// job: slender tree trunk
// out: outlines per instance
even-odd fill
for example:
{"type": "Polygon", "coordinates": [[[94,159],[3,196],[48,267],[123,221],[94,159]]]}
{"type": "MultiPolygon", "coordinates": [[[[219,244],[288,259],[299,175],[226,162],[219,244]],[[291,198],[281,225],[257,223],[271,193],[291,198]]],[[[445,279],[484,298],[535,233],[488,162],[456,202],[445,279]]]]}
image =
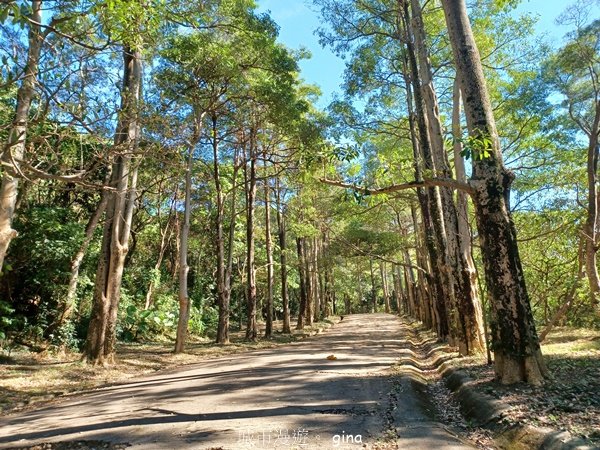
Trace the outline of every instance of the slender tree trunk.
{"type": "Polygon", "coordinates": [[[462,91],[465,97],[465,114],[470,135],[481,140],[490,139],[489,157],[473,158],[473,175],[470,183],[475,190],[473,196],[487,284],[492,305],[492,340],[495,353],[495,369],[497,377],[505,384],[526,381],[532,384],[540,384],[546,371],[538,340],[518,250],[516,232],[509,209],[510,185],[514,177],[504,166],[493,114],[479,54],[470,25],[464,0],[442,0],[449,35],[462,91]]]}
{"type": "Polygon", "coordinates": [[[304,242],[305,238],[298,237],[296,240],[298,260],[298,269],[300,281],[300,301],[298,317],[296,329],[301,331],[305,325],[305,319],[308,301],[307,283],[305,253],[304,251],[305,247],[304,242]]]}
{"type": "Polygon", "coordinates": [[[0,185],[0,273],[2,272],[5,258],[11,241],[18,234],[12,227],[18,195],[20,176],[19,164],[24,159],[25,155],[29,116],[37,82],[40,54],[44,39],[41,29],[42,19],[42,0],[31,0],[32,11],[29,22],[28,45],[27,59],[22,82],[17,92],[17,99],[15,117],[8,135],[8,139],[2,153],[1,161],[3,166],[2,181],[0,185]]]}
{"type": "MultiPolygon", "coordinates": [[[[239,165],[238,162],[238,151],[236,150],[233,163],[234,167],[232,178],[231,198],[230,209],[230,222],[228,232],[227,266],[225,272],[225,286],[223,298],[223,312],[219,312],[218,336],[221,343],[225,344],[229,343],[229,326],[231,311],[232,281],[233,271],[234,246],[235,238],[237,179],[239,165]]],[[[239,329],[242,329],[241,321],[242,311],[239,307],[239,329]]]]}
{"type": "Polygon", "coordinates": [[[224,226],[225,214],[225,198],[222,187],[218,149],[219,149],[219,139],[217,125],[217,117],[214,113],[212,116],[212,139],[213,161],[213,180],[215,185],[216,205],[215,227],[216,231],[215,249],[217,258],[216,273],[217,300],[219,315],[216,340],[217,344],[226,344],[230,341],[228,337],[230,308],[228,288],[226,278],[226,264],[224,226]]]}
{"type": "Polygon", "coordinates": [[[397,264],[393,264],[393,278],[394,290],[395,296],[394,294],[394,299],[396,306],[396,310],[397,314],[401,314],[407,311],[403,311],[404,297],[402,283],[402,278],[400,272],[400,266],[397,264]]]}
{"type": "Polygon", "coordinates": [[[69,321],[73,313],[75,306],[75,302],[79,277],[79,271],[85,255],[93,238],[94,233],[106,208],[108,197],[107,192],[103,190],[100,201],[94,212],[90,217],[86,226],[84,240],[71,262],[71,269],[67,293],[64,302],[61,306],[61,313],[55,327],[59,328],[69,321]]]}
{"type": "MultiPolygon", "coordinates": [[[[447,322],[445,314],[445,299],[444,283],[441,270],[433,270],[426,274],[419,272],[418,288],[414,290],[415,309],[413,313],[416,318],[423,321],[426,327],[435,329],[439,337],[447,335],[447,322]],[[444,318],[441,322],[439,317],[444,318]]],[[[422,228],[417,224],[415,207],[411,204],[411,208],[415,230],[423,229],[423,246],[427,252],[417,252],[417,261],[421,267],[428,267],[429,263],[418,260],[429,258],[432,268],[436,265],[439,259],[435,234],[430,210],[428,192],[420,187],[417,191],[418,202],[422,218],[422,228]]],[[[417,127],[412,98],[413,89],[408,75],[404,77],[407,93],[407,105],[410,116],[409,120],[411,140],[413,149],[415,176],[415,180],[419,181],[423,179],[422,172],[422,159],[419,139],[417,135],[417,127]]],[[[405,67],[406,75],[409,70],[405,67]]],[[[407,67],[409,62],[405,61],[407,67]]]]}
{"type": "Polygon", "coordinates": [[[185,344],[187,337],[190,312],[190,305],[188,289],[188,282],[189,266],[188,261],[189,235],[191,223],[191,205],[192,183],[192,175],[195,149],[200,139],[203,121],[205,116],[205,112],[196,112],[193,137],[190,141],[188,152],[188,158],[185,177],[185,186],[184,219],[180,235],[179,262],[179,313],[178,324],[176,334],[175,353],[180,353],[184,352],[185,344]]]}
{"type": "MultiPolygon", "coordinates": [[[[458,303],[463,341],[463,345],[460,349],[461,354],[469,354],[486,350],[483,310],[479,295],[477,274],[472,254],[472,246],[471,231],[468,216],[468,198],[466,193],[462,191],[457,191],[457,229],[458,245],[456,249],[458,253],[459,275],[462,281],[461,297],[458,303]]],[[[453,148],[456,177],[458,181],[466,183],[467,181],[464,159],[462,155],[463,150],[460,137],[462,137],[461,116],[461,96],[460,85],[456,77],[454,84],[452,127],[454,142],[453,148]]]]}
{"type": "Polygon", "coordinates": [[[319,241],[316,236],[311,239],[312,248],[311,255],[312,266],[311,275],[311,282],[313,286],[313,295],[314,299],[313,304],[313,318],[314,322],[318,322],[321,318],[322,298],[321,291],[322,293],[320,278],[320,268],[319,264],[320,250],[319,241]]]}
{"type": "Polygon", "coordinates": [[[267,259],[267,281],[266,304],[266,317],[265,338],[271,338],[273,331],[273,295],[274,273],[274,265],[272,245],[271,224],[271,204],[270,200],[271,192],[268,175],[267,174],[267,156],[264,152],[265,177],[264,184],[265,218],[265,248],[267,259]]]}
{"type": "MultiPolygon", "coordinates": [[[[437,333],[440,338],[446,340],[451,338],[453,321],[451,319],[452,310],[451,306],[455,304],[455,287],[448,250],[447,230],[442,211],[442,200],[439,188],[429,188],[418,194],[422,205],[421,210],[426,228],[426,240],[431,262],[435,268],[435,272],[432,276],[436,292],[434,299],[437,333]]],[[[425,99],[423,95],[423,91],[420,72],[415,51],[415,40],[414,31],[410,20],[409,5],[405,2],[403,6],[403,16],[407,38],[405,43],[407,55],[407,67],[410,79],[414,103],[409,110],[414,111],[416,128],[413,132],[415,159],[415,165],[422,161],[423,167],[417,170],[418,180],[422,179],[422,170],[434,173],[436,169],[434,159],[425,99]]]]}
{"type": "MultiPolygon", "coordinates": [[[[415,232],[416,244],[416,265],[426,271],[418,271],[418,287],[415,282],[415,277],[412,268],[410,268],[410,278],[413,289],[413,305],[414,315],[417,319],[421,320],[426,327],[432,329],[439,329],[437,323],[438,319],[435,298],[439,291],[436,287],[441,280],[439,274],[433,273],[431,269],[434,264],[431,260],[435,253],[433,238],[431,232],[428,233],[426,225],[420,227],[417,215],[417,210],[413,203],[411,206],[411,215],[415,232]],[[428,293],[432,293],[431,297],[428,293]]],[[[410,253],[406,250],[405,255],[408,264],[410,264],[410,253]]],[[[423,224],[427,223],[423,215],[423,224]]],[[[428,211],[421,206],[421,211],[428,211]]]]}
{"type": "MultiPolygon", "coordinates": [[[[177,199],[177,193],[176,191],[172,201],[166,226],[164,230],[160,229],[161,236],[161,240],[158,257],[154,267],[153,275],[147,290],[144,309],[149,310],[153,303],[153,296],[157,281],[157,278],[160,274],[160,270],[169,241],[172,234],[172,226],[174,210],[177,199]]],[[[159,230],[160,228],[160,222],[159,224],[159,230]]]]}
{"type": "Polygon", "coordinates": [[[360,309],[360,311],[367,312],[363,307],[363,300],[364,296],[362,282],[362,276],[361,269],[359,263],[357,263],[357,272],[358,287],[357,291],[358,297],[358,306],[360,309]]]}
{"type": "Polygon", "coordinates": [[[382,287],[384,299],[384,303],[385,313],[391,313],[390,302],[390,295],[388,286],[387,273],[386,269],[385,262],[381,261],[379,265],[380,265],[380,271],[382,282],[382,287]]]}
{"type": "Polygon", "coordinates": [[[312,239],[305,239],[303,241],[304,247],[305,269],[307,301],[306,306],[306,324],[310,327],[313,323],[314,303],[315,297],[315,293],[314,291],[316,287],[314,284],[313,272],[314,268],[313,264],[312,239]]]}
{"type": "Polygon", "coordinates": [[[370,266],[370,270],[371,292],[371,302],[372,300],[371,308],[371,312],[376,314],[377,310],[377,293],[375,280],[373,259],[369,260],[370,266]]]}
{"type": "Polygon", "coordinates": [[[258,335],[257,318],[257,295],[256,280],[255,257],[255,241],[254,228],[255,202],[257,186],[256,165],[256,137],[255,130],[251,130],[250,134],[249,159],[245,167],[246,181],[246,213],[247,219],[246,228],[247,250],[247,319],[246,340],[256,340],[258,335]]]}
{"type": "Polygon", "coordinates": [[[137,167],[133,158],[139,142],[139,105],[141,93],[142,71],[141,51],[125,47],[123,52],[124,62],[123,88],[121,95],[121,105],[114,143],[116,154],[113,164],[110,185],[115,189],[108,194],[103,238],[95,284],[92,312],[83,357],[92,364],[113,364],[115,354],[116,326],[121,284],[125,261],[129,248],[129,239],[134,208],[137,196],[137,167]]]}
{"type": "Polygon", "coordinates": [[[280,252],[280,258],[281,292],[283,307],[283,333],[287,334],[291,333],[289,302],[287,280],[287,257],[286,253],[287,249],[287,240],[286,225],[281,196],[281,188],[279,178],[276,178],[276,198],[278,233],[280,252]]]}

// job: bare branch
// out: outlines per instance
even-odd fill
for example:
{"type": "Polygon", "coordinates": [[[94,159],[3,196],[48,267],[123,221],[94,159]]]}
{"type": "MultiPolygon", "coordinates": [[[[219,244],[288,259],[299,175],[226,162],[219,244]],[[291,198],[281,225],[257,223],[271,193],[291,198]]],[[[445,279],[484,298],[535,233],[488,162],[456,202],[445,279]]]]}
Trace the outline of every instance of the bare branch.
{"type": "Polygon", "coordinates": [[[321,183],[352,190],[368,195],[388,194],[400,191],[428,187],[445,187],[462,191],[471,195],[475,194],[475,190],[470,184],[461,182],[448,178],[435,178],[425,179],[422,181],[415,181],[403,184],[374,189],[367,188],[339,181],[320,178],[321,183]]]}

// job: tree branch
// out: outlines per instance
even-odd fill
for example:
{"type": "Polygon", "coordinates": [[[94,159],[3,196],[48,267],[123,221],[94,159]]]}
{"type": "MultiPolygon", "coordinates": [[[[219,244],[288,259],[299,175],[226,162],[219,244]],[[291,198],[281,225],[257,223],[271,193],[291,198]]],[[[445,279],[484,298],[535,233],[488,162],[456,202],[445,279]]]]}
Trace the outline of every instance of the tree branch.
{"type": "Polygon", "coordinates": [[[319,179],[322,183],[334,186],[349,189],[369,195],[387,194],[404,190],[414,189],[426,187],[445,187],[462,191],[472,195],[475,193],[475,189],[468,183],[464,183],[450,178],[435,178],[425,179],[422,181],[414,181],[407,183],[398,185],[394,185],[382,188],[372,189],[338,181],[324,178],[319,179]]]}

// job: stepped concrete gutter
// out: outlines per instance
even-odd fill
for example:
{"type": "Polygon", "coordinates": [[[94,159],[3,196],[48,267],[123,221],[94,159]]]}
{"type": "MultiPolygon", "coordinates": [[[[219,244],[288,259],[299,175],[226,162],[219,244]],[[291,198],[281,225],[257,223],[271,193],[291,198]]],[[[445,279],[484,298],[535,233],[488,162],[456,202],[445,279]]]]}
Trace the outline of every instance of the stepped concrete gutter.
{"type": "Polygon", "coordinates": [[[476,391],[473,385],[473,381],[466,372],[452,368],[448,363],[444,362],[439,366],[438,370],[445,382],[456,398],[465,417],[474,422],[478,426],[492,431],[494,441],[498,448],[504,450],[600,450],[600,447],[590,445],[580,439],[573,437],[569,432],[520,424],[510,425],[506,419],[505,412],[510,408],[505,404],[487,395],[476,391]]]}

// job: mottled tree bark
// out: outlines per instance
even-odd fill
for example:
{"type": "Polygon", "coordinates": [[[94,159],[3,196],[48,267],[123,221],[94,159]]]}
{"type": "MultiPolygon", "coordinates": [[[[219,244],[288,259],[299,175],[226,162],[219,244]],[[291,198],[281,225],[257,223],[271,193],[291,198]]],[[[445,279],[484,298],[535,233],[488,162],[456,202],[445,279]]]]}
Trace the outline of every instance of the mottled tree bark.
{"type": "MultiPolygon", "coordinates": [[[[479,296],[477,274],[472,254],[471,230],[468,218],[468,198],[466,193],[459,190],[457,194],[457,224],[458,248],[460,265],[459,270],[465,288],[463,292],[465,301],[459,302],[458,306],[460,313],[461,324],[464,333],[466,349],[460,353],[466,354],[483,351],[486,347],[484,321],[482,306],[479,296]]],[[[453,152],[456,177],[457,180],[466,184],[467,180],[464,160],[462,153],[463,149],[460,137],[462,137],[461,116],[461,110],[462,99],[459,82],[455,78],[453,97],[453,107],[452,128],[454,139],[453,152]]]]}
{"type": "Polygon", "coordinates": [[[465,114],[470,135],[475,138],[490,140],[489,157],[473,157],[473,174],[470,183],[475,190],[473,197],[486,279],[492,306],[492,339],[495,356],[495,372],[501,382],[507,384],[524,381],[534,384],[540,384],[546,371],[541,353],[518,249],[516,231],[509,210],[510,185],[514,176],[504,166],[493,114],[478,50],[473,35],[464,0],[442,0],[448,30],[462,92],[465,97],[465,114]]]}
{"type": "MultiPolygon", "coordinates": [[[[455,344],[463,356],[484,350],[481,308],[475,281],[469,274],[469,263],[459,244],[458,214],[452,190],[449,188],[439,187],[442,221],[445,229],[440,243],[444,259],[444,266],[448,272],[447,281],[453,284],[449,292],[453,294],[448,303],[448,315],[451,335],[455,344]]],[[[433,81],[433,73],[427,48],[425,31],[420,4],[420,0],[411,0],[415,47],[418,58],[420,85],[427,122],[433,169],[436,176],[443,178],[453,178],[444,146],[444,139],[437,98],[433,81]]]]}
{"type": "Polygon", "coordinates": [[[41,31],[42,17],[42,0],[31,0],[32,11],[29,22],[27,59],[21,85],[17,92],[16,112],[1,158],[3,167],[2,180],[0,187],[0,273],[2,272],[4,262],[10,243],[17,233],[12,227],[16,207],[20,177],[19,165],[25,156],[29,117],[31,106],[35,93],[35,86],[37,82],[40,55],[44,38],[41,31]]]}

